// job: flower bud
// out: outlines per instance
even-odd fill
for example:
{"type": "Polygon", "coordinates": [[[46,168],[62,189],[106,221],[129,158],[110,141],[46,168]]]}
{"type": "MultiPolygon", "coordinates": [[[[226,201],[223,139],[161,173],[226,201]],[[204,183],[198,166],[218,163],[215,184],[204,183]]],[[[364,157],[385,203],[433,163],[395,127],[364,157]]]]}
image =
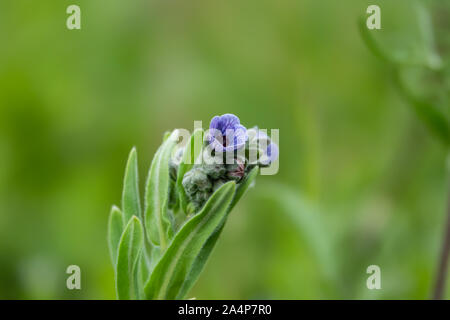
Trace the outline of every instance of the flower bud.
{"type": "Polygon", "coordinates": [[[226,165],[227,171],[227,175],[226,175],[228,179],[233,180],[237,182],[241,180],[243,177],[245,173],[245,162],[236,159],[236,163],[226,165]]]}
{"type": "Polygon", "coordinates": [[[221,164],[205,164],[203,167],[204,171],[211,179],[216,180],[221,178],[225,175],[227,171],[225,165],[221,164]]]}
{"type": "Polygon", "coordinates": [[[202,167],[196,165],[189,171],[185,174],[182,183],[186,193],[190,201],[196,210],[202,207],[212,193],[212,184],[210,180],[202,167]]]}

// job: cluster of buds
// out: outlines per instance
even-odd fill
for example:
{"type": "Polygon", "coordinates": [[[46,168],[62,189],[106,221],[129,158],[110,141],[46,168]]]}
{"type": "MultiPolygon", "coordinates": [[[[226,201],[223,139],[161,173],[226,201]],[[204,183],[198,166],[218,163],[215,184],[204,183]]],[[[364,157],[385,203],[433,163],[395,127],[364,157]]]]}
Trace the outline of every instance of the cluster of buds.
{"type": "MultiPolygon", "coordinates": [[[[278,158],[278,146],[270,140],[267,134],[255,127],[247,130],[241,123],[237,116],[230,114],[214,117],[211,121],[209,131],[205,136],[201,161],[193,166],[183,177],[182,184],[190,203],[189,204],[192,212],[198,211],[210,197],[212,193],[225,183],[229,181],[235,181],[238,185],[255,166],[263,167],[268,166],[278,158]]],[[[183,148],[179,148],[175,153],[169,164],[171,176],[175,181],[177,175],[177,171],[183,152],[183,148]]]]}
{"type": "MultiPolygon", "coordinates": [[[[257,175],[274,174],[273,170],[278,170],[278,145],[261,130],[255,127],[247,130],[236,116],[229,114],[213,117],[208,131],[198,128],[190,135],[181,135],[181,129],[166,133],[162,143],[152,160],[145,187],[145,205],[142,210],[139,192],[137,156],[136,149],[132,149],[126,166],[121,208],[114,206],[111,211],[108,226],[108,242],[112,261],[115,271],[117,298],[122,299],[183,299],[194,284],[214,247],[228,216],[247,189],[253,185],[257,175]],[[181,147],[182,137],[188,137],[186,145],[181,147]]],[[[278,142],[277,131],[272,131],[272,139],[278,142]]]]}

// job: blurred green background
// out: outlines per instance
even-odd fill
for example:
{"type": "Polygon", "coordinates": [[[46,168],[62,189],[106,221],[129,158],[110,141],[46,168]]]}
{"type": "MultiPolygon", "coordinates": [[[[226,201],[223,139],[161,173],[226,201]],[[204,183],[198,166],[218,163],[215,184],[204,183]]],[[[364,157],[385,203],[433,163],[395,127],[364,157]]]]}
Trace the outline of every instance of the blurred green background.
{"type": "Polygon", "coordinates": [[[111,205],[120,203],[124,168],[129,150],[135,145],[138,149],[141,189],[153,155],[165,131],[178,127],[193,130],[193,120],[202,120],[205,128],[214,114],[235,113],[244,125],[280,129],[280,172],[274,176],[259,176],[257,184],[235,208],[205,270],[190,295],[199,299],[422,299],[430,297],[444,228],[448,182],[446,167],[447,146],[430,132],[395,85],[392,65],[376,57],[366,45],[358,29],[358,19],[365,16],[369,3],[381,6],[382,30],[370,31],[383,49],[403,59],[413,59],[417,64],[405,69],[405,78],[416,92],[448,116],[450,79],[450,1],[281,0],[215,1],[81,0],[59,1],[1,0],[0,11],[0,299],[115,299],[114,278],[106,242],[107,219],[111,205]],[[72,3],[81,6],[82,29],[70,31],[66,29],[66,7],[72,3]],[[80,265],[82,273],[82,289],[70,291],[65,287],[67,265],[80,265]],[[366,289],[366,268],[373,263],[381,267],[382,290],[366,289]],[[420,64],[438,53],[443,63],[430,81],[420,64]],[[420,4],[422,13],[430,15],[433,33],[424,35],[416,7],[420,4]]]}

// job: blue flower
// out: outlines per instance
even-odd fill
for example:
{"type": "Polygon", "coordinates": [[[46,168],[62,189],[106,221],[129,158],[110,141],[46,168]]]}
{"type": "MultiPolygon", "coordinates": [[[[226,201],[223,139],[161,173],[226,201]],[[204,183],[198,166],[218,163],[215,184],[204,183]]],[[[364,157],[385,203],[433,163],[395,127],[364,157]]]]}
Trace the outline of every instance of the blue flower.
{"type": "Polygon", "coordinates": [[[249,149],[257,152],[256,156],[260,155],[258,159],[248,159],[251,164],[259,163],[262,166],[268,166],[278,158],[279,154],[279,148],[264,131],[260,130],[255,126],[247,131],[249,138],[249,149]]]}
{"type": "Polygon", "coordinates": [[[278,160],[277,159],[279,155],[279,151],[278,147],[275,143],[271,142],[267,147],[265,154],[259,159],[259,162],[263,165],[268,165],[276,160],[278,160]]]}
{"type": "Polygon", "coordinates": [[[238,117],[232,114],[225,114],[221,116],[215,116],[211,121],[210,126],[210,130],[208,138],[209,145],[217,152],[224,152],[233,151],[242,148],[245,144],[248,138],[246,128],[240,124],[240,121],[238,117]]]}

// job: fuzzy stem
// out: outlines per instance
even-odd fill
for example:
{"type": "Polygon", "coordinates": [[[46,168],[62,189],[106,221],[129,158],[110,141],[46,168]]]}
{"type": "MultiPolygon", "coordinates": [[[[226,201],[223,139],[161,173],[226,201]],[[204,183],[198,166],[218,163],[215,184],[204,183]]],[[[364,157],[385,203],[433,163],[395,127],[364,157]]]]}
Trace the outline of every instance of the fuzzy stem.
{"type": "Polygon", "coordinates": [[[445,229],[441,255],[436,278],[435,287],[433,295],[433,299],[438,300],[443,299],[444,292],[449,259],[450,249],[450,191],[448,197],[447,220],[445,229]]]}

